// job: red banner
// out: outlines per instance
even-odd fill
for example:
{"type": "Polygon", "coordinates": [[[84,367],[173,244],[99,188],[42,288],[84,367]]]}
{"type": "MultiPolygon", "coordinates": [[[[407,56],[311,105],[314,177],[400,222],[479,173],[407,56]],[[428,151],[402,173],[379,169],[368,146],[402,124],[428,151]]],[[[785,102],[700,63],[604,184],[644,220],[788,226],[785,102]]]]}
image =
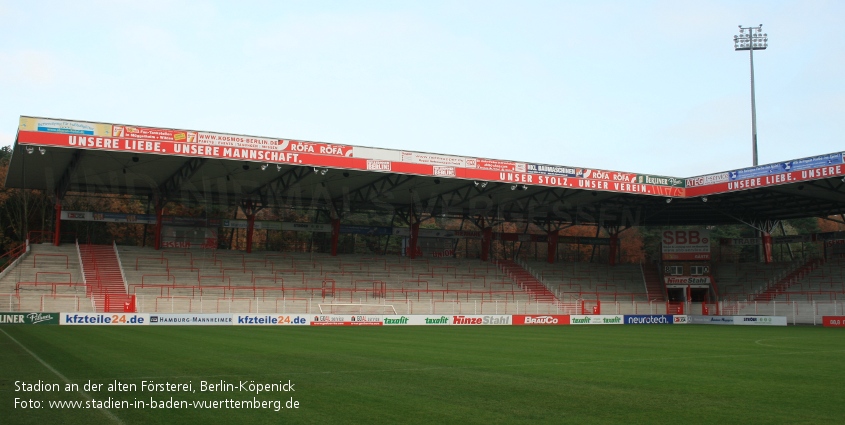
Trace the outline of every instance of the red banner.
{"type": "Polygon", "coordinates": [[[719,193],[752,189],[818,179],[845,175],[845,166],[839,164],[834,165],[770,175],[717,183],[686,188],[686,195],[691,197],[719,193]]]}
{"type": "Polygon", "coordinates": [[[513,315],[513,325],[570,325],[570,315],[513,315]]]}
{"type": "Polygon", "coordinates": [[[845,327],[845,316],[823,316],[822,321],[824,327],[845,327]]]}

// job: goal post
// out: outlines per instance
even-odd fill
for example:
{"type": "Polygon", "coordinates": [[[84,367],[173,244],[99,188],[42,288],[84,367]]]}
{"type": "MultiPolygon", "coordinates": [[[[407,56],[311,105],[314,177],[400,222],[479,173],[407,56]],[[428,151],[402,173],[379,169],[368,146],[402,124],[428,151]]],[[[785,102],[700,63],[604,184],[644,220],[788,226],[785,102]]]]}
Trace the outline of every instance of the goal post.
{"type": "Polygon", "coordinates": [[[393,305],[383,304],[348,303],[331,303],[329,304],[318,304],[321,314],[371,314],[384,315],[388,314],[397,315],[396,311],[393,305]]]}

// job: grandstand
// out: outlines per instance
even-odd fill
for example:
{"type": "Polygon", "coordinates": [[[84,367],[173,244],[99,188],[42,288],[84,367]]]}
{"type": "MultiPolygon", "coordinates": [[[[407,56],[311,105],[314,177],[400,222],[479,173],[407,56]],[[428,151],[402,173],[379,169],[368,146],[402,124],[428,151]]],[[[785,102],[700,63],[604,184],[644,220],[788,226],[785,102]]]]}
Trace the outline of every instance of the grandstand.
{"type": "Polygon", "coordinates": [[[792,320],[814,321],[820,305],[841,310],[844,264],[834,248],[803,252],[804,243],[842,247],[843,233],[771,236],[781,220],[828,216],[845,212],[845,152],[683,179],[623,172],[258,137],[144,127],[114,124],[22,117],[5,186],[40,190],[54,195],[55,213],[21,257],[21,248],[1,257],[0,310],[29,311],[246,312],[312,313],[338,311],[451,314],[584,313],[701,313],[736,312],[767,305],[792,305],[792,320]],[[663,258],[642,264],[620,264],[620,233],[629,228],[660,226],[689,239],[669,239],[661,243],[685,245],[680,251],[662,251],[663,258]],[[761,237],[719,241],[731,254],[755,245],[760,249],[753,262],[721,262],[711,258],[706,226],[741,224],[753,227],[761,237]],[[126,196],[147,205],[147,212],[68,211],[66,197],[98,194],[126,196]],[[801,260],[773,260],[774,244],[802,243],[801,260]],[[559,245],[591,246],[589,259],[574,251],[576,261],[560,261],[559,245]],[[595,226],[595,237],[566,237],[560,230],[573,226],[595,226]],[[115,242],[104,229],[119,225],[136,237],[115,242]],[[85,127],[108,142],[100,145],[67,130],[85,127]],[[167,215],[168,206],[199,208],[202,214],[167,215]],[[283,211],[307,211],[297,219],[285,222],[283,211]],[[279,243],[287,234],[296,234],[296,244],[279,243]],[[533,257],[520,251],[522,244],[532,244],[533,257]]]}

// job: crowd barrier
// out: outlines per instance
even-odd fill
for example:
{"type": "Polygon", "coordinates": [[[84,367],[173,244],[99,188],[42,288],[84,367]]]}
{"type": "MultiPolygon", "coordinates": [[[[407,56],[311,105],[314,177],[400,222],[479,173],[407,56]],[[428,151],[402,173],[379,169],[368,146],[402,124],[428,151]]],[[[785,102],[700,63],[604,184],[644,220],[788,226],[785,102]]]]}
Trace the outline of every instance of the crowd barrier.
{"type": "MultiPolygon", "coordinates": [[[[787,316],[711,316],[689,315],[542,315],[412,315],[324,314],[316,315],[236,313],[232,314],[222,313],[201,314],[179,313],[85,313],[75,312],[67,313],[21,312],[17,313],[0,313],[0,324],[58,324],[62,325],[145,326],[170,325],[281,326],[454,326],[491,325],[541,326],[568,325],[696,325],[787,326],[787,316]]],[[[845,316],[825,316],[823,322],[825,326],[845,327],[845,316]]]]}

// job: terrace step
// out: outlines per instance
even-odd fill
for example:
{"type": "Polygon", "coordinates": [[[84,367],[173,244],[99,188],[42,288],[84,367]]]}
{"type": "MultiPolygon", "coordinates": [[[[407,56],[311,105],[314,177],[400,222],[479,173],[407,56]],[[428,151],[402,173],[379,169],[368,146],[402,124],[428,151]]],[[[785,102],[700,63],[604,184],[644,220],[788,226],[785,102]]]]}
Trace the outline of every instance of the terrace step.
{"type": "Polygon", "coordinates": [[[552,303],[563,309],[564,304],[542,283],[520,265],[510,260],[502,260],[497,263],[502,271],[519,287],[525,292],[535,301],[539,302],[552,303]]]}
{"type": "Polygon", "coordinates": [[[80,254],[85,280],[90,288],[90,294],[97,312],[124,311],[124,304],[129,298],[121,272],[119,263],[113,245],[80,245],[80,254]]]}
{"type": "Polygon", "coordinates": [[[780,294],[788,291],[791,286],[799,282],[810,273],[824,264],[824,259],[811,259],[796,269],[768,287],[762,292],[756,295],[752,301],[770,301],[774,299],[780,294]]]}
{"type": "Polygon", "coordinates": [[[647,295],[649,301],[665,302],[666,298],[665,297],[664,282],[660,273],[659,266],[645,264],[643,267],[643,273],[646,285],[647,295]]]}

